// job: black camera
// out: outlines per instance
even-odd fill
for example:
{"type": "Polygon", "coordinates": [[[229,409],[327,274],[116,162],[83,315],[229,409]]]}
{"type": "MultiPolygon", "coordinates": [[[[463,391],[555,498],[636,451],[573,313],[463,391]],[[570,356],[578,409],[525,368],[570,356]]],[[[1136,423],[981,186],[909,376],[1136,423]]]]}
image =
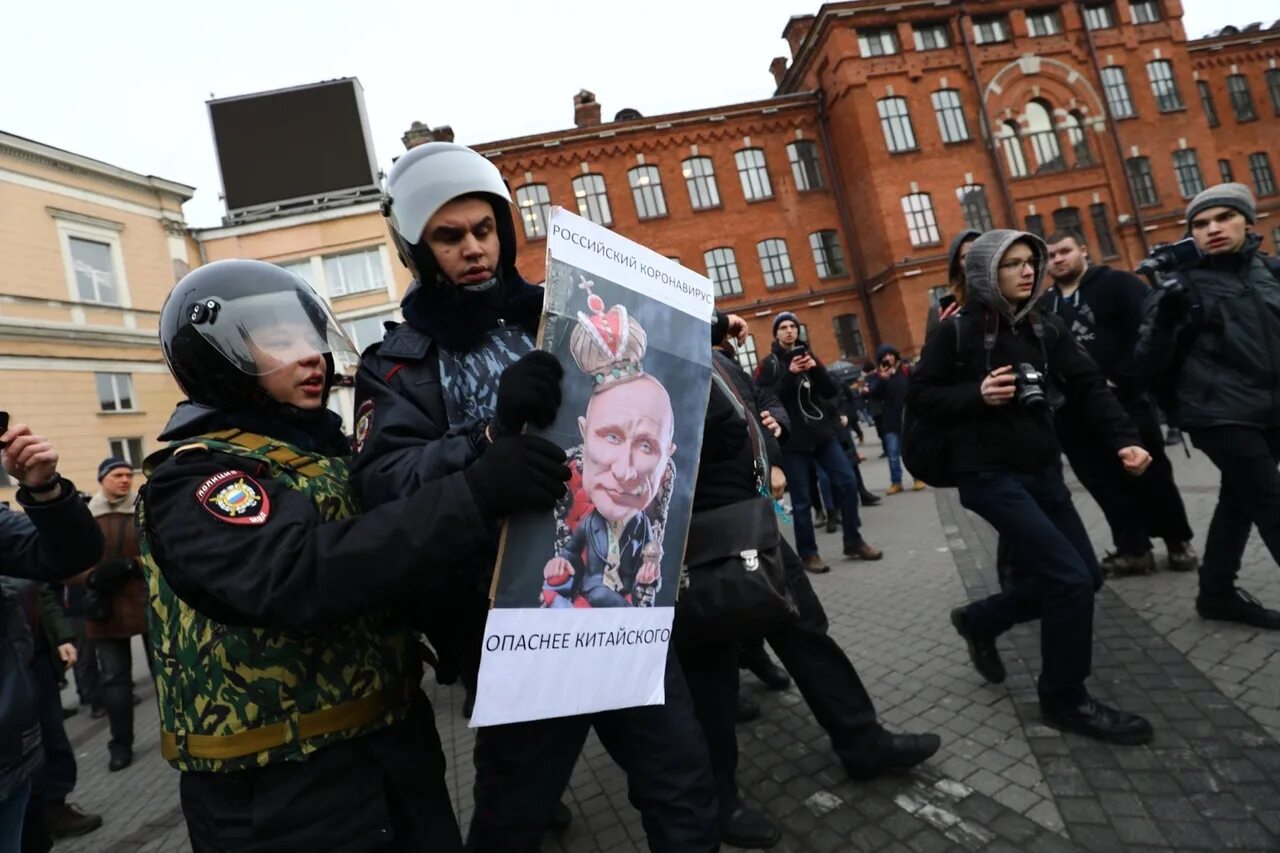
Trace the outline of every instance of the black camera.
{"type": "Polygon", "coordinates": [[[1018,404],[1029,409],[1037,409],[1047,406],[1048,402],[1045,386],[1045,376],[1038,369],[1027,363],[1020,363],[1015,373],[1015,399],[1018,404]]]}
{"type": "Polygon", "coordinates": [[[1145,276],[1155,284],[1154,278],[1158,275],[1171,273],[1193,267],[1200,263],[1204,256],[1193,238],[1189,237],[1174,243],[1162,243],[1155,246],[1147,257],[1137,267],[1136,272],[1145,276]]]}

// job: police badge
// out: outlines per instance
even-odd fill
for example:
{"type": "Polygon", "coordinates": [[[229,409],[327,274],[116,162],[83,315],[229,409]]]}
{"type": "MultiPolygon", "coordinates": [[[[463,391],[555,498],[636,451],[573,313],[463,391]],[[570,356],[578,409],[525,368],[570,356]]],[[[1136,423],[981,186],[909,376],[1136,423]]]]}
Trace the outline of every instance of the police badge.
{"type": "Polygon", "coordinates": [[[242,471],[230,469],[206,480],[196,491],[195,495],[200,504],[216,518],[227,523],[247,525],[261,525],[267,520],[269,513],[269,498],[262,486],[242,471]]]}

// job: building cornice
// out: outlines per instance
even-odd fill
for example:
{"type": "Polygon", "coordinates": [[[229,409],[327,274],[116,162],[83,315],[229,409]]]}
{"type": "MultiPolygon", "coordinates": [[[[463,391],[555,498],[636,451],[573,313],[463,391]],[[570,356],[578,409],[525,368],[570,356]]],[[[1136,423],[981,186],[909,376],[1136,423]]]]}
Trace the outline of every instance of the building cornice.
{"type": "Polygon", "coordinates": [[[773,115],[785,111],[810,107],[816,102],[816,92],[801,92],[757,101],[712,107],[679,113],[672,113],[622,122],[611,122],[585,128],[572,128],[540,134],[477,144],[472,148],[493,159],[539,150],[585,144],[625,144],[626,139],[657,131],[668,131],[671,136],[680,129],[702,124],[726,122],[748,116],[773,115]]]}
{"type": "Polygon", "coordinates": [[[228,238],[272,231],[380,212],[380,201],[372,201],[359,204],[354,204],[321,211],[282,215],[245,224],[190,229],[190,233],[198,240],[210,240],[228,238]]]}
{"type": "Polygon", "coordinates": [[[0,131],[0,152],[56,168],[84,172],[131,186],[169,194],[184,202],[194,196],[195,187],[151,175],[144,175],[103,162],[8,133],[0,131]]]}
{"type": "Polygon", "coordinates": [[[159,347],[159,340],[156,331],[128,329],[121,329],[116,327],[87,325],[65,322],[58,322],[0,317],[0,341],[7,339],[12,340],[115,346],[134,346],[159,347]]]}

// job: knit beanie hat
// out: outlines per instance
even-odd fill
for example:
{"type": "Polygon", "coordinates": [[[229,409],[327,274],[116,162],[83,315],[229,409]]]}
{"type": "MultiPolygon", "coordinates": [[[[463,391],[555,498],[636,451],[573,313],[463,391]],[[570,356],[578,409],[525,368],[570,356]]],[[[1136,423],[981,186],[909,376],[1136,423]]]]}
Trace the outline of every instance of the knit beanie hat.
{"type": "Polygon", "coordinates": [[[102,461],[98,468],[97,479],[100,483],[111,471],[121,468],[126,468],[132,471],[133,467],[131,463],[119,457],[110,457],[102,461]]]}
{"type": "Polygon", "coordinates": [[[1238,210],[1251,225],[1256,221],[1256,202],[1253,193],[1246,185],[1239,183],[1223,183],[1204,190],[1193,198],[1186,211],[1186,218],[1188,233],[1191,228],[1191,223],[1195,216],[1207,209],[1222,206],[1238,210]]]}
{"type": "Polygon", "coordinates": [[[783,311],[776,315],[772,323],[772,332],[775,338],[777,336],[778,326],[785,321],[790,321],[794,323],[799,327],[800,323],[797,317],[794,313],[787,311],[783,311]]]}

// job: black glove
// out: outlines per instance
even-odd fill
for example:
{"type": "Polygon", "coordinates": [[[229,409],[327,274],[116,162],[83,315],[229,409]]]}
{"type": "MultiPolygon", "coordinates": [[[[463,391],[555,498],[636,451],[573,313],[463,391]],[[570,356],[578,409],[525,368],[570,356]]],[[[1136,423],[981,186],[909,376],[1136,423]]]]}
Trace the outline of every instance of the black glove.
{"type": "Polygon", "coordinates": [[[535,427],[544,428],[551,424],[561,401],[560,381],[563,375],[563,368],[554,356],[544,351],[535,351],[527,354],[514,364],[504,370],[500,377],[495,422],[497,435],[518,435],[527,423],[532,423],[535,427]]]}
{"type": "Polygon", "coordinates": [[[125,557],[105,559],[88,577],[86,581],[87,586],[96,591],[108,593],[118,591],[124,584],[126,580],[138,574],[137,568],[133,559],[125,557]]]}
{"type": "Polygon", "coordinates": [[[1165,288],[1161,294],[1156,309],[1156,323],[1163,328],[1172,329],[1181,323],[1186,315],[1188,307],[1188,297],[1185,289],[1181,286],[1165,288]]]}
{"type": "Polygon", "coordinates": [[[519,511],[544,510],[552,508],[565,493],[570,473],[563,450],[545,438],[531,435],[510,435],[498,439],[483,454],[478,461],[465,470],[465,476],[482,511],[493,519],[503,518],[519,511]]]}

